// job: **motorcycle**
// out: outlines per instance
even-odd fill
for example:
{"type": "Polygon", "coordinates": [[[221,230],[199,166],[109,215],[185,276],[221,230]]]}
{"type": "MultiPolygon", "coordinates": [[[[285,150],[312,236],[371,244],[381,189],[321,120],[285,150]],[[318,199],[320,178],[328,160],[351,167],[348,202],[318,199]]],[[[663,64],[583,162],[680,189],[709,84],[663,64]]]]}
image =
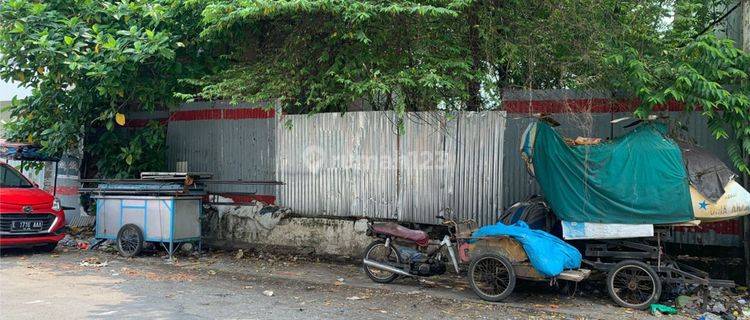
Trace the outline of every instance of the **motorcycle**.
{"type": "Polygon", "coordinates": [[[371,224],[368,227],[367,235],[378,238],[368,245],[363,256],[364,269],[370,279],[379,283],[389,283],[401,276],[409,276],[426,277],[444,274],[447,270],[443,255],[447,250],[452,266],[456,273],[460,273],[459,264],[456,252],[456,240],[454,234],[456,224],[453,220],[438,216],[444,225],[450,226],[448,234],[444,236],[442,240],[431,240],[426,232],[407,228],[392,222],[371,224]]]}
{"type": "Polygon", "coordinates": [[[438,216],[449,229],[448,233],[440,240],[431,240],[426,232],[407,228],[393,222],[369,224],[367,234],[376,238],[365,250],[363,257],[363,268],[370,279],[379,283],[389,283],[402,276],[411,277],[426,277],[444,274],[448,270],[444,256],[445,251],[457,275],[462,275],[460,266],[465,266],[469,286],[482,299],[495,302],[503,300],[512,293],[516,283],[516,278],[527,280],[555,283],[558,279],[579,282],[587,278],[591,271],[586,269],[565,270],[554,278],[543,276],[533,267],[522,245],[516,240],[507,236],[473,237],[473,232],[477,229],[476,222],[469,220],[457,223],[453,220],[438,216]]]}

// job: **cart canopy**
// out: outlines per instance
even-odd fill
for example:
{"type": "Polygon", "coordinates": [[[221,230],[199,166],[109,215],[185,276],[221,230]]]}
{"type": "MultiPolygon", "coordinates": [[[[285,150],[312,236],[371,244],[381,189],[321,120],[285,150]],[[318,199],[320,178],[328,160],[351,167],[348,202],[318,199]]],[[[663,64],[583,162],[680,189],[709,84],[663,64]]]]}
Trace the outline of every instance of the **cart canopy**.
{"type": "Polygon", "coordinates": [[[540,121],[529,126],[523,136],[521,152],[555,214],[562,220],[573,222],[620,223],[627,224],[661,224],[678,223],[693,220],[693,209],[691,203],[688,178],[679,145],[666,136],[666,126],[658,123],[649,123],[639,126],[629,133],[613,140],[585,145],[570,145],[547,123],[540,121]]]}

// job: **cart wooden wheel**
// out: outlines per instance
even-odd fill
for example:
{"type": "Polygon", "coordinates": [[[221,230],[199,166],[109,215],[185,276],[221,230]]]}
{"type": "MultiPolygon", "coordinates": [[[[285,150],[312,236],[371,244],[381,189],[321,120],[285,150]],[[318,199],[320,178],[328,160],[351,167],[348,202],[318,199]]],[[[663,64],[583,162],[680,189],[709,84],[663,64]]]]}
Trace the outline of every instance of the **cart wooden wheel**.
{"type": "Polygon", "coordinates": [[[487,301],[495,302],[503,300],[512,293],[516,283],[516,276],[512,264],[505,256],[495,253],[486,253],[473,259],[469,267],[469,283],[474,292],[481,298],[487,301]]]}
{"type": "Polygon", "coordinates": [[[634,260],[626,260],[618,263],[610,270],[607,279],[607,288],[610,296],[619,306],[636,309],[646,309],[652,304],[658,302],[661,292],[661,280],[651,266],[643,262],[634,260]]]}
{"type": "Polygon", "coordinates": [[[138,255],[142,251],[144,244],[144,238],[143,233],[137,225],[133,224],[125,224],[120,229],[117,236],[117,248],[121,255],[125,257],[132,257],[138,255]]]}

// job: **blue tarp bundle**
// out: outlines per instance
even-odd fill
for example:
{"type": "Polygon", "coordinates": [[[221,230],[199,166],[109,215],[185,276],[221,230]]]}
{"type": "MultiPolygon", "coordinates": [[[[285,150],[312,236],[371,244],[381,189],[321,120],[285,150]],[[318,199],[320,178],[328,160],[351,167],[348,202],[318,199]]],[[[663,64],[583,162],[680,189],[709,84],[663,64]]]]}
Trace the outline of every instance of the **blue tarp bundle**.
{"type": "Polygon", "coordinates": [[[522,221],[518,221],[513,225],[506,225],[500,222],[496,224],[483,227],[473,233],[474,240],[484,237],[509,236],[520,242],[526,252],[533,267],[541,274],[548,277],[553,277],[558,275],[564,270],[580,268],[582,257],[579,251],[574,247],[568,244],[562,240],[544,231],[530,229],[526,223],[522,221]]]}

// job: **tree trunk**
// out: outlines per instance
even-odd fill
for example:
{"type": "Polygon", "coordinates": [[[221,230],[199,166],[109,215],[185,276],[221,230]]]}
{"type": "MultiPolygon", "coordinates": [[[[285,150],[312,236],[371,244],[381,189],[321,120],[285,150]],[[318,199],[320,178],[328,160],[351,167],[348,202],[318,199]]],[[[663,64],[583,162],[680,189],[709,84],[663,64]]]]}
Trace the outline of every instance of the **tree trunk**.
{"type": "MultiPolygon", "coordinates": [[[[469,8],[467,14],[468,34],[467,36],[469,48],[472,60],[471,70],[474,77],[480,77],[482,59],[481,58],[480,36],[479,33],[479,17],[478,13],[479,9],[479,4],[476,0],[469,8]]],[[[469,80],[467,87],[469,97],[466,106],[468,111],[479,111],[482,105],[481,91],[481,85],[478,78],[474,78],[469,80]]]]}

